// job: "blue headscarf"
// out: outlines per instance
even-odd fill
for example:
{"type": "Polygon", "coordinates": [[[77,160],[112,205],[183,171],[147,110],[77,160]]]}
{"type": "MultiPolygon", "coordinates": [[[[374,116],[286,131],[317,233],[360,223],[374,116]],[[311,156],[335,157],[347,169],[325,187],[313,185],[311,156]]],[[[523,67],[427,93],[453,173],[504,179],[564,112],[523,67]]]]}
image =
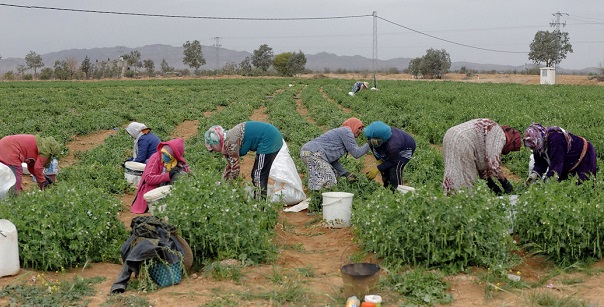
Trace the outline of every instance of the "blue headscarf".
{"type": "Polygon", "coordinates": [[[379,121],[375,121],[370,124],[364,129],[364,135],[369,139],[380,139],[384,142],[388,141],[392,135],[392,131],[390,126],[389,126],[383,122],[379,121]]]}

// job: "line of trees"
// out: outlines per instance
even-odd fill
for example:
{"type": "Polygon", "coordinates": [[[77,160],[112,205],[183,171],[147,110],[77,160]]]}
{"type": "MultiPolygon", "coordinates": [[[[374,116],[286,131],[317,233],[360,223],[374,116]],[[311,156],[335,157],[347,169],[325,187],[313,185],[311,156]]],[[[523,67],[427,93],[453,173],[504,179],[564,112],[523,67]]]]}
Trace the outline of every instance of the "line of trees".
{"type": "MultiPolygon", "coordinates": [[[[31,50],[25,57],[25,65],[18,65],[17,72],[25,79],[34,79],[38,78],[43,80],[54,79],[66,80],[75,79],[93,79],[147,76],[152,77],[159,73],[163,75],[190,75],[190,70],[176,70],[163,59],[160,65],[160,72],[155,71],[155,63],[150,59],[142,60],[141,52],[134,50],[127,54],[123,55],[118,59],[103,61],[92,63],[87,56],[81,64],[74,57],[55,61],[54,66],[45,68],[41,55],[31,50]],[[33,76],[24,72],[28,70],[33,71],[33,76]]],[[[206,64],[201,44],[198,40],[184,42],[183,47],[183,63],[192,69],[194,75],[207,74],[236,74],[248,76],[273,74],[290,77],[307,72],[305,67],[307,60],[305,54],[300,50],[296,52],[286,52],[275,55],[271,47],[266,44],[262,44],[240,63],[227,62],[222,69],[211,72],[202,72],[201,67],[206,64]]],[[[568,32],[550,31],[538,31],[530,45],[529,59],[537,65],[544,63],[546,67],[553,67],[565,59],[567,54],[573,52],[568,32]]],[[[449,70],[451,66],[450,54],[444,49],[438,49],[429,48],[425,55],[411,60],[408,67],[405,71],[417,78],[442,78],[449,70]]],[[[15,79],[14,72],[5,73],[5,79],[15,79]]]]}
{"type": "MultiPolygon", "coordinates": [[[[132,78],[143,76],[152,77],[159,73],[165,76],[181,76],[190,74],[189,69],[177,70],[169,65],[166,59],[162,59],[159,72],[155,70],[155,63],[150,59],[143,60],[140,51],[134,50],[128,54],[124,54],[118,59],[108,59],[104,61],[97,60],[93,63],[87,56],[81,63],[74,57],[57,60],[52,67],[46,67],[40,55],[32,51],[25,56],[25,65],[19,65],[16,70],[23,80],[37,79],[44,80],[56,79],[61,80],[86,79],[119,78],[123,77],[132,78]],[[29,69],[34,74],[26,74],[29,69]]],[[[183,63],[192,69],[194,75],[209,74],[240,74],[245,76],[275,74],[286,76],[292,76],[305,72],[306,57],[302,51],[294,52],[286,52],[275,56],[270,46],[264,44],[254,51],[251,57],[247,57],[239,64],[228,62],[221,70],[201,72],[201,67],[206,64],[201,45],[197,39],[193,41],[186,41],[183,45],[183,63]]],[[[12,71],[4,74],[4,79],[15,80],[17,77],[12,71]]]]}

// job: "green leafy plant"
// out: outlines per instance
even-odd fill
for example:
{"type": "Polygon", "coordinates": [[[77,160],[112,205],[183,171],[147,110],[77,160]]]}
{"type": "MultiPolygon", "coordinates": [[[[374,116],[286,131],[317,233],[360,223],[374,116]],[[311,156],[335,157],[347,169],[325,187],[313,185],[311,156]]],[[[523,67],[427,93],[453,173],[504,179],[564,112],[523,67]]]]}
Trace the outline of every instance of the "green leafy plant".
{"type": "Polygon", "coordinates": [[[88,187],[71,187],[58,184],[44,191],[34,191],[20,195],[10,201],[9,205],[0,205],[0,216],[10,216],[19,232],[20,258],[23,267],[44,270],[59,270],[83,265],[89,262],[99,262],[106,261],[118,263],[120,257],[119,252],[121,244],[126,240],[128,236],[123,223],[116,217],[122,206],[117,199],[99,189],[88,187]]]}
{"type": "Polygon", "coordinates": [[[402,296],[403,301],[409,305],[422,305],[433,306],[437,304],[448,304],[453,302],[453,297],[447,291],[449,287],[446,282],[442,281],[443,274],[438,272],[425,270],[420,268],[415,268],[417,269],[400,272],[398,270],[390,271],[388,275],[380,280],[380,288],[392,291],[402,296]]]}

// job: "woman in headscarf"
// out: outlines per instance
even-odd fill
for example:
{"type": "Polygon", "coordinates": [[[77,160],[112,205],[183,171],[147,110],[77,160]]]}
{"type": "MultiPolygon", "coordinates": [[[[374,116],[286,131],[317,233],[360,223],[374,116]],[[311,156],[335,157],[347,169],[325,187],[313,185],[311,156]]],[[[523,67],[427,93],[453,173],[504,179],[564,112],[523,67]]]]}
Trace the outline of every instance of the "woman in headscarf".
{"type": "Polygon", "coordinates": [[[45,189],[48,185],[53,183],[51,179],[44,175],[44,168],[47,168],[51,162],[53,157],[57,157],[61,152],[61,145],[52,137],[43,137],[35,135],[25,134],[4,136],[0,141],[0,162],[6,164],[13,172],[16,178],[16,182],[13,194],[16,195],[22,190],[22,178],[23,170],[22,163],[26,163],[29,172],[34,175],[40,189],[45,189]]]}
{"type": "Polygon", "coordinates": [[[240,171],[240,157],[245,155],[250,151],[256,152],[256,155],[251,175],[254,186],[260,189],[260,196],[266,199],[268,180],[271,166],[278,153],[283,145],[283,137],[276,127],[267,123],[255,121],[247,121],[236,125],[230,130],[226,131],[220,126],[212,126],[204,135],[206,148],[210,151],[219,152],[227,159],[227,164],[223,174],[223,178],[230,180],[236,179],[239,175],[240,171]]]}
{"type": "Polygon", "coordinates": [[[150,128],[149,128],[144,124],[136,122],[131,122],[126,129],[126,130],[130,136],[134,139],[133,156],[126,160],[125,162],[131,161],[141,163],[146,163],[149,158],[157,151],[157,147],[161,141],[159,137],[152,132],[150,128]]]}
{"type": "Polygon", "coordinates": [[[529,176],[525,182],[528,185],[533,183],[544,175],[546,178],[555,177],[559,181],[567,179],[571,176],[578,176],[579,182],[586,180],[591,176],[595,176],[597,169],[596,153],[592,144],[587,141],[584,137],[574,135],[557,126],[551,126],[546,128],[538,123],[533,123],[524,131],[524,145],[532,150],[534,157],[534,166],[529,176]]]}
{"type": "Polygon", "coordinates": [[[472,187],[478,178],[487,180],[487,184],[492,191],[498,194],[502,193],[501,188],[494,182],[493,177],[499,181],[505,194],[513,192],[513,185],[506,179],[501,168],[501,154],[505,155],[512,151],[520,151],[521,143],[521,137],[519,131],[508,126],[499,126],[495,121],[485,118],[474,119],[450,128],[445,134],[443,142],[443,153],[445,167],[443,185],[444,192],[448,195],[454,191],[466,187],[472,187]]]}
{"type": "Polygon", "coordinates": [[[352,91],[350,92],[349,93],[350,96],[353,96],[360,91],[368,88],[369,87],[369,83],[368,82],[358,81],[359,82],[355,82],[352,87],[352,91]]]}
{"type": "Polygon", "coordinates": [[[396,191],[398,186],[403,184],[403,169],[412,157],[416,148],[416,143],[412,136],[401,129],[390,126],[380,121],[374,121],[364,129],[364,133],[368,140],[369,146],[376,160],[378,165],[372,169],[367,173],[367,177],[371,179],[375,178],[379,172],[381,174],[384,187],[390,187],[391,190],[396,191]]]}
{"type": "Polygon", "coordinates": [[[148,206],[147,201],[143,198],[144,194],[160,186],[173,183],[181,172],[191,172],[184,157],[184,141],[181,137],[167,141],[159,143],[156,153],[151,156],[147,162],[139,184],[137,194],[131,207],[131,212],[138,214],[148,212],[148,206]]]}
{"type": "Polygon", "coordinates": [[[331,188],[337,184],[337,178],[341,176],[346,178],[350,181],[356,181],[356,176],[344,168],[339,161],[345,154],[349,153],[355,158],[359,158],[368,152],[369,146],[365,144],[359,147],[357,144],[356,139],[363,130],[363,123],[358,119],[353,117],[345,120],[341,127],[335,128],[328,131],[303,145],[301,149],[300,155],[303,162],[307,167],[308,187],[310,191],[317,191],[324,188],[331,188]]]}

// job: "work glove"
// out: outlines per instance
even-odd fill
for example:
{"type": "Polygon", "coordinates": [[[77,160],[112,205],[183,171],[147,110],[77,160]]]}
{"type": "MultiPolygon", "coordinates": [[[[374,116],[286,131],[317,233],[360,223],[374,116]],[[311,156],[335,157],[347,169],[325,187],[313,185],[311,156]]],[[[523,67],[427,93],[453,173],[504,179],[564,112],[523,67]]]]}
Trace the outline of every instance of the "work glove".
{"type": "Polygon", "coordinates": [[[535,183],[539,178],[539,174],[535,172],[532,172],[529,176],[524,182],[525,186],[529,186],[535,183]]]}
{"type": "Polygon", "coordinates": [[[50,184],[48,180],[43,181],[45,182],[38,183],[40,190],[45,190],[51,183],[50,184]]]}
{"type": "Polygon", "coordinates": [[[45,175],[45,181],[47,181],[49,185],[54,183],[54,180],[49,176],[45,174],[44,177],[45,175]]]}
{"type": "Polygon", "coordinates": [[[380,172],[378,168],[376,167],[372,167],[367,173],[366,171],[366,176],[369,180],[373,180],[380,172]]]}
{"type": "Polygon", "coordinates": [[[178,174],[179,174],[182,169],[180,166],[176,166],[169,171],[169,175],[170,179],[172,179],[178,174]]]}
{"type": "Polygon", "coordinates": [[[353,173],[349,173],[346,177],[347,181],[351,183],[354,182],[356,182],[358,179],[353,173]]]}
{"type": "Polygon", "coordinates": [[[504,193],[507,194],[511,194],[513,191],[513,185],[505,178],[501,180],[499,180],[504,190],[504,193]]]}
{"type": "Polygon", "coordinates": [[[490,177],[488,178],[487,179],[487,185],[495,194],[500,195],[502,194],[501,188],[495,183],[491,177],[490,177]]]}

